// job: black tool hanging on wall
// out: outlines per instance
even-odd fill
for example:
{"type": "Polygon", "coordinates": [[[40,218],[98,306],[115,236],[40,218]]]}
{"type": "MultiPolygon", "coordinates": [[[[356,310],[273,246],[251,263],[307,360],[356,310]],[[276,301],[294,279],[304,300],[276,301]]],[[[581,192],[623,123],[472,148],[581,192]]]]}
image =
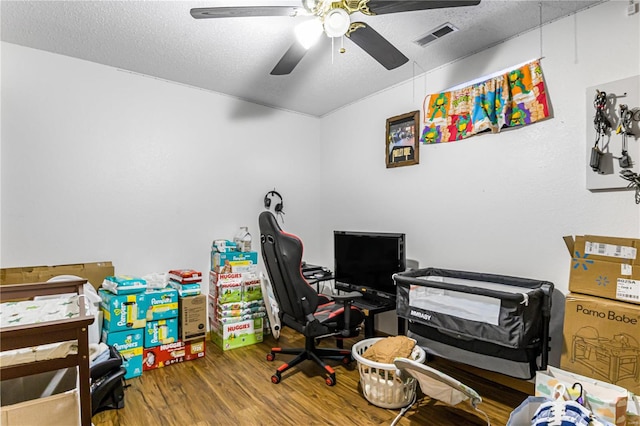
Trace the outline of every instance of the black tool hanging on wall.
{"type": "Polygon", "coordinates": [[[608,118],[607,118],[605,110],[607,101],[607,94],[603,91],[596,90],[596,94],[594,102],[595,112],[594,121],[594,125],[596,132],[596,138],[594,146],[591,151],[590,166],[594,172],[603,173],[601,169],[601,161],[604,155],[603,151],[600,148],[600,140],[603,139],[603,147],[604,145],[604,138],[607,136],[607,132],[611,129],[611,124],[608,118]]]}
{"type": "Polygon", "coordinates": [[[633,136],[632,129],[632,123],[633,111],[630,110],[626,104],[622,104],[619,106],[620,112],[620,123],[615,133],[621,134],[622,138],[622,149],[621,156],[619,159],[619,164],[621,168],[631,168],[631,160],[628,154],[628,150],[627,139],[628,136],[633,136]]]}
{"type": "Polygon", "coordinates": [[[628,181],[629,181],[628,188],[635,188],[635,200],[636,204],[640,204],[640,175],[628,169],[624,169],[620,171],[620,177],[628,181]]]}

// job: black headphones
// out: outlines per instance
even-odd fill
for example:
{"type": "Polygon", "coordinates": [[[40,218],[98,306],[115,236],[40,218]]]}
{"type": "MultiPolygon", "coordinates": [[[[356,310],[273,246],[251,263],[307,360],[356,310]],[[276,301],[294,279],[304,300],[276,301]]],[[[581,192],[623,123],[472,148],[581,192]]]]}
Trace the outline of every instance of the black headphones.
{"type": "Polygon", "coordinates": [[[264,200],[264,205],[266,209],[269,209],[272,201],[270,197],[271,195],[278,197],[280,201],[274,206],[274,211],[277,213],[283,213],[283,199],[281,195],[274,189],[275,190],[270,191],[265,195],[264,200]]]}

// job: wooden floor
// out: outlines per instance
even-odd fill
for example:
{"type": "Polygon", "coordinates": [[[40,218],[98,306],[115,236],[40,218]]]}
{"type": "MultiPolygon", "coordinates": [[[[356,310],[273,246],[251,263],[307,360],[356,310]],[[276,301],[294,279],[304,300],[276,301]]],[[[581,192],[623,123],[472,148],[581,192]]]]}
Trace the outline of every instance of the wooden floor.
{"type": "MultiPolygon", "coordinates": [[[[144,372],[143,376],[126,381],[129,386],[125,391],[125,407],[119,410],[107,410],[93,416],[94,426],[184,425],[389,425],[400,411],[381,408],[370,403],[362,396],[356,361],[350,367],[329,361],[336,371],[337,383],[333,388],[325,384],[321,368],[311,361],[306,361],[285,373],[280,384],[272,384],[270,378],[283,361],[292,359],[287,355],[277,355],[275,362],[266,361],[266,355],[272,346],[293,347],[303,346],[303,336],[287,328],[277,342],[272,336],[265,336],[264,343],[224,352],[208,340],[205,358],[144,372]]],[[[489,417],[492,425],[505,425],[511,411],[526,398],[526,394],[456,368],[451,363],[441,360],[429,360],[428,364],[449,374],[476,390],[484,400],[479,406],[489,417]]],[[[418,391],[418,402],[402,418],[398,425],[486,425],[486,420],[465,402],[453,407],[430,399],[418,391]]],[[[331,346],[332,341],[322,341],[321,346],[331,346]]],[[[353,341],[347,341],[345,347],[349,347],[353,341]]]]}

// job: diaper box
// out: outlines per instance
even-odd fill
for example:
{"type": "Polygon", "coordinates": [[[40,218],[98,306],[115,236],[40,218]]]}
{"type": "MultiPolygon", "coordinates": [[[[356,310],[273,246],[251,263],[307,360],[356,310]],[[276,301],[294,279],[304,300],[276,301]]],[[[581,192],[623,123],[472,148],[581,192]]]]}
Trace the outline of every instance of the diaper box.
{"type": "Polygon", "coordinates": [[[143,368],[143,356],[144,328],[123,331],[111,332],[103,329],[103,334],[102,341],[109,345],[113,345],[123,357],[123,366],[127,371],[124,377],[128,379],[142,375],[143,368]]]}
{"type": "MultiPolygon", "coordinates": [[[[249,307],[245,307],[237,309],[225,309],[223,305],[218,305],[217,312],[218,318],[226,318],[230,317],[233,318],[237,317],[241,317],[254,314],[264,313],[265,315],[256,315],[253,317],[261,317],[266,315],[266,310],[265,306],[263,301],[257,302],[262,304],[262,306],[249,307]]],[[[248,317],[243,319],[249,319],[248,317]]]]}
{"type": "Polygon", "coordinates": [[[235,273],[229,272],[221,273],[210,270],[209,277],[210,288],[214,287],[220,281],[235,279],[237,280],[242,278],[242,273],[235,273]]]}
{"type": "Polygon", "coordinates": [[[258,264],[258,253],[254,251],[246,252],[233,251],[227,252],[219,252],[215,250],[212,251],[211,268],[214,271],[220,273],[227,273],[232,272],[232,266],[241,266],[245,267],[258,264]]]}
{"type": "Polygon", "coordinates": [[[191,283],[183,284],[173,281],[169,281],[170,288],[177,290],[179,298],[199,295],[201,292],[201,287],[200,283],[191,283]]]}
{"type": "Polygon", "coordinates": [[[114,294],[109,291],[100,288],[98,292],[101,299],[101,310],[103,314],[103,328],[109,331],[121,331],[144,327],[146,323],[146,313],[147,309],[145,293],[140,293],[121,295],[114,294]]]}
{"type": "Polygon", "coordinates": [[[241,273],[212,273],[212,284],[210,287],[210,294],[217,299],[218,303],[224,304],[222,303],[240,302],[242,299],[242,288],[243,278],[241,273]]]}
{"type": "Polygon", "coordinates": [[[213,241],[212,246],[212,253],[215,252],[219,252],[223,253],[237,251],[236,243],[232,241],[228,240],[220,239],[218,239],[213,241]]]}
{"type": "Polygon", "coordinates": [[[245,274],[243,280],[243,285],[242,300],[247,302],[250,301],[262,301],[263,299],[260,278],[253,274],[245,274]]]}
{"type": "Polygon", "coordinates": [[[204,358],[205,354],[205,338],[185,342],[181,341],[144,349],[144,357],[143,370],[145,371],[160,368],[174,364],[197,359],[204,358]]]}
{"type": "Polygon", "coordinates": [[[102,283],[102,288],[104,288],[115,294],[131,294],[145,291],[147,287],[147,283],[144,279],[127,275],[118,275],[114,276],[107,276],[102,283]]]}
{"type": "Polygon", "coordinates": [[[251,345],[263,341],[264,334],[263,329],[263,318],[259,318],[242,321],[229,324],[224,324],[214,321],[210,318],[210,332],[211,340],[216,344],[224,351],[251,345]]]}
{"type": "Polygon", "coordinates": [[[198,283],[202,281],[202,273],[198,271],[191,269],[176,269],[168,271],[168,275],[170,280],[184,284],[189,283],[198,283]]]}
{"type": "Polygon", "coordinates": [[[145,295],[146,307],[146,317],[147,321],[159,320],[169,318],[174,318],[178,316],[178,290],[171,288],[165,288],[163,289],[157,289],[147,290],[145,295]]]}
{"type": "Polygon", "coordinates": [[[174,343],[178,341],[178,318],[170,318],[156,321],[148,321],[145,328],[144,347],[147,348],[158,346],[164,344],[174,343]]]}
{"type": "Polygon", "coordinates": [[[254,273],[254,274],[258,272],[257,267],[257,265],[249,261],[239,261],[235,262],[231,262],[231,272],[250,273],[254,273]]]}

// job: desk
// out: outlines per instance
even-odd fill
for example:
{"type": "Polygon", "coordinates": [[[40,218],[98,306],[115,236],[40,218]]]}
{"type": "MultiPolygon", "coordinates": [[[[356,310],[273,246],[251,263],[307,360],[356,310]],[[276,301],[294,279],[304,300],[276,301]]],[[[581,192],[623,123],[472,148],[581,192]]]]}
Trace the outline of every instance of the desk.
{"type": "MultiPolygon", "coordinates": [[[[396,309],[395,304],[379,305],[368,300],[360,299],[354,299],[353,305],[359,308],[365,316],[365,330],[364,328],[365,338],[370,338],[375,337],[375,315],[381,313],[391,311],[396,309]]],[[[404,322],[398,317],[398,335],[403,335],[405,331],[404,328],[404,322]]]]}
{"type": "MultiPolygon", "coordinates": [[[[358,299],[354,299],[353,305],[359,308],[365,316],[365,330],[364,328],[365,338],[370,338],[375,337],[375,315],[381,313],[391,311],[396,309],[395,302],[383,305],[371,301],[360,298],[358,299]]],[[[316,291],[320,293],[320,283],[322,282],[334,280],[334,275],[330,273],[321,277],[316,277],[310,273],[308,277],[305,277],[310,285],[316,285],[316,291]]],[[[398,322],[397,329],[398,335],[405,335],[405,320],[398,317],[397,322],[398,322]]]]}
{"type": "Polygon", "coordinates": [[[321,277],[317,277],[317,278],[312,275],[308,277],[305,276],[305,278],[310,285],[316,285],[316,290],[319,294],[320,292],[320,284],[321,282],[330,281],[334,279],[334,275],[332,274],[328,274],[326,275],[321,277]]]}

